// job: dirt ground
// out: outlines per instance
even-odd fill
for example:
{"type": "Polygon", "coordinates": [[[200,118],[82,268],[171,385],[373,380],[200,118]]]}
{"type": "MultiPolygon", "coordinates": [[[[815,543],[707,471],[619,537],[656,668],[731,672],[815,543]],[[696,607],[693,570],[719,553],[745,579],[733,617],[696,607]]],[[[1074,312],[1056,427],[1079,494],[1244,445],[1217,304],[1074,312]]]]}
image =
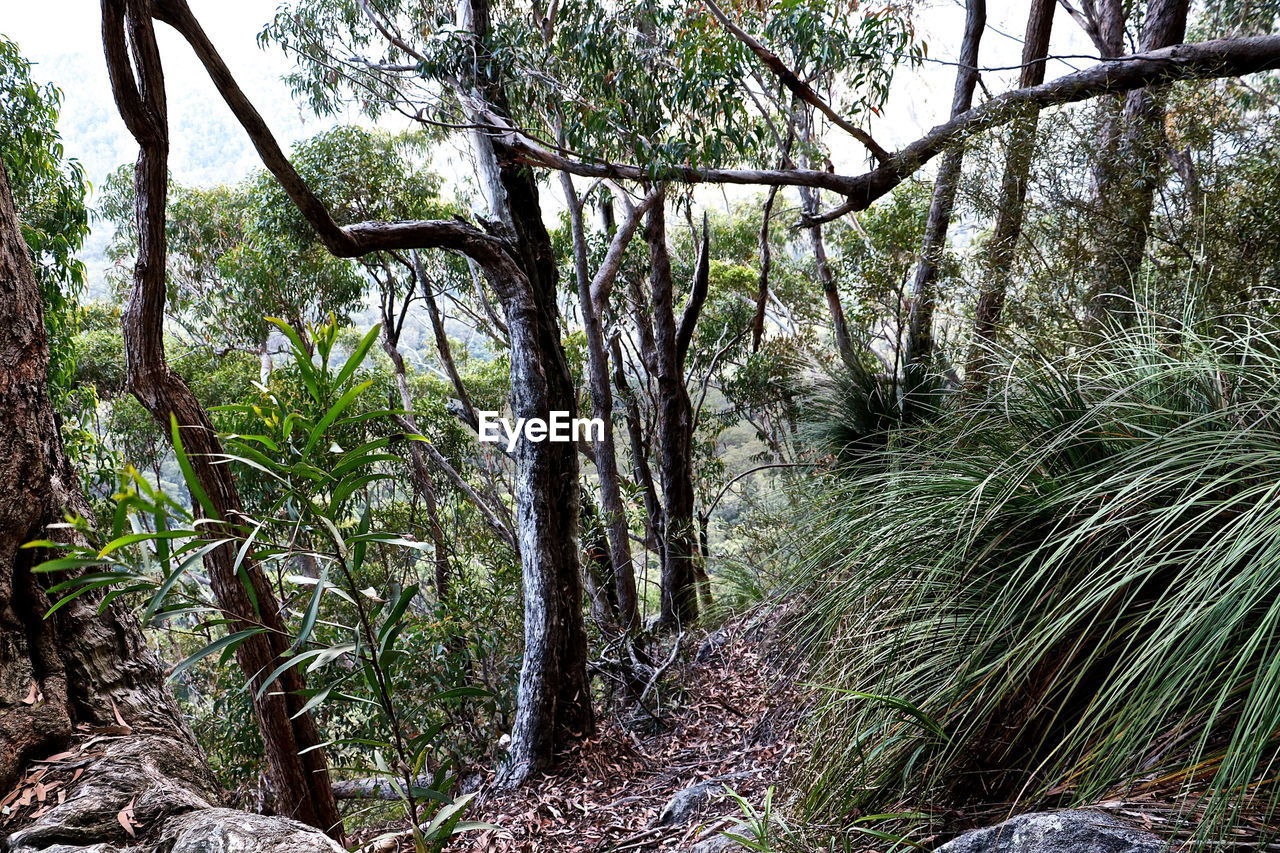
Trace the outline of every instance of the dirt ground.
{"type": "Polygon", "coordinates": [[[468,812],[467,819],[491,823],[503,830],[472,833],[457,840],[449,850],[495,853],[555,853],[645,851],[682,851],[735,826],[742,810],[717,782],[715,792],[693,818],[675,825],[661,825],[658,820],[665,804],[680,791],[709,780],[720,780],[751,802],[759,805],[768,787],[781,781],[779,771],[797,760],[797,747],[790,737],[797,714],[795,696],[759,657],[759,645],[742,625],[722,629],[715,643],[704,643],[698,658],[668,680],[682,688],[657,709],[664,726],[648,735],[625,729],[613,719],[604,721],[600,733],[565,756],[555,772],[512,792],[488,793],[468,812]]]}

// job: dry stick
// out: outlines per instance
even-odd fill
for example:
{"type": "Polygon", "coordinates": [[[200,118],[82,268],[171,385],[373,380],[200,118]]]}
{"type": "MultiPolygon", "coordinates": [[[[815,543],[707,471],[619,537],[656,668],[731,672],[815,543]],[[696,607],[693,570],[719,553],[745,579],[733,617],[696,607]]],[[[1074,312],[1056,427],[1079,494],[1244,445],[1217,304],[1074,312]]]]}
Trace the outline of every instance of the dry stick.
{"type": "MultiPolygon", "coordinates": [[[[132,0],[103,0],[103,38],[111,84],[121,116],[140,147],[135,177],[138,250],[132,290],[123,320],[130,389],[165,431],[175,421],[200,485],[208,496],[213,515],[225,522],[243,516],[240,500],[230,469],[215,462],[224,453],[209,417],[187,385],[168,367],[163,338],[165,298],[168,133],[163,73],[150,16],[132,0]]],[[[342,828],[317,727],[312,716],[302,708],[305,683],[299,668],[289,668],[280,676],[278,689],[257,691],[264,673],[275,669],[288,646],[276,596],[259,564],[247,559],[236,571],[234,547],[227,545],[211,552],[206,559],[211,585],[221,608],[236,620],[236,631],[257,623],[269,630],[249,637],[235,647],[238,663],[251,683],[254,708],[263,740],[269,778],[286,814],[341,838],[342,828]]]]}

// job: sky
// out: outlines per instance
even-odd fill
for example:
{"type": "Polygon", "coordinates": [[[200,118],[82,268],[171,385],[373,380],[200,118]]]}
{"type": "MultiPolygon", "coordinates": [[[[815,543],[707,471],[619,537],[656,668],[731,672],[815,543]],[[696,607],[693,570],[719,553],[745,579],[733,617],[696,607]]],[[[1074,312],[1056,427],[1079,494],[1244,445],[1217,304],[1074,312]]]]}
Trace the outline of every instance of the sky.
{"type": "MultiPolygon", "coordinates": [[[[109,170],[134,158],[137,149],[115,112],[101,47],[100,18],[97,0],[0,0],[0,32],[14,40],[27,58],[36,63],[35,78],[52,80],[63,89],[65,98],[60,128],[67,151],[83,161],[92,182],[98,183],[109,170]]],[[[203,184],[232,180],[247,174],[256,164],[254,154],[189,49],[167,26],[156,26],[163,58],[170,101],[174,174],[180,182],[203,184]]],[[[292,104],[287,86],[280,80],[291,64],[280,50],[260,50],[255,37],[274,12],[276,0],[191,0],[190,4],[237,77],[246,84],[264,117],[282,139],[289,142],[311,134],[326,125],[307,118],[292,104]]]]}

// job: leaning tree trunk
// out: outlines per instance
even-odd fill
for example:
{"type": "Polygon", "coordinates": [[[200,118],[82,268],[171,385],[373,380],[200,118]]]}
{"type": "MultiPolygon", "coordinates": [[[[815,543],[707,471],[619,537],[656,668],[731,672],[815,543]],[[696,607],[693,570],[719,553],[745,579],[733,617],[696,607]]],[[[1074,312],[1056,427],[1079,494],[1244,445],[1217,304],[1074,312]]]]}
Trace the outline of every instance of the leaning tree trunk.
{"type": "MultiPolygon", "coordinates": [[[[1017,244],[1021,233],[1027,188],[1038,126],[1038,111],[1033,108],[1027,115],[1014,120],[1010,127],[993,231],[983,259],[984,277],[975,312],[975,322],[966,371],[966,382],[974,388],[981,386],[989,369],[989,355],[1011,279],[1017,244]]],[[[1053,19],[1057,4],[1054,0],[1033,0],[1026,27],[1019,84],[1022,88],[1043,83],[1053,19]]]]}
{"type": "MultiPolygon", "coordinates": [[[[926,224],[924,239],[912,286],[906,345],[902,361],[904,378],[904,409],[910,404],[913,392],[932,359],[934,351],[934,315],[936,300],[936,282],[956,197],[963,160],[963,148],[958,146],[947,151],[939,167],[926,224]]],[[[967,0],[965,24],[951,110],[952,119],[970,109],[978,77],[979,46],[985,25],[986,13],[985,0],[967,0]]]]}
{"type": "Polygon", "coordinates": [[[603,527],[605,531],[611,568],[609,583],[612,589],[604,598],[615,607],[617,626],[626,633],[639,626],[635,569],[630,546],[630,532],[617,461],[612,392],[610,385],[608,354],[602,319],[603,307],[595,297],[587,266],[587,249],[582,204],[569,174],[562,172],[560,178],[569,212],[573,241],[575,272],[587,352],[588,382],[594,416],[603,422],[603,432],[595,444],[595,465],[598,475],[603,527]]]}
{"type": "Polygon", "coordinates": [[[0,165],[0,335],[0,481],[7,491],[0,497],[0,799],[10,811],[0,818],[0,848],[16,853],[55,849],[62,852],[109,853],[126,847],[133,853],[195,853],[210,850],[306,853],[341,849],[323,834],[294,821],[217,808],[216,789],[201,752],[165,684],[162,668],[147,646],[138,623],[119,599],[100,611],[100,598],[86,594],[45,618],[51,602],[45,588],[56,578],[31,571],[49,552],[20,546],[35,539],[62,539],[62,530],[49,528],[69,515],[90,515],[63,447],[47,387],[48,346],[38,288],[14,210],[7,176],[0,165]]]}
{"type": "MultiPolygon", "coordinates": [[[[1109,317],[1125,317],[1133,297],[1133,283],[1140,272],[1147,243],[1156,190],[1161,180],[1164,142],[1165,90],[1159,86],[1128,91],[1119,120],[1119,130],[1115,135],[1114,155],[1105,147],[1098,155],[1109,163],[1099,171],[1098,193],[1103,237],[1096,247],[1094,275],[1086,305],[1089,324],[1096,329],[1109,317]]],[[[1189,0],[1153,0],[1146,9],[1138,51],[1144,52],[1179,44],[1185,36],[1189,0]]]]}
{"type": "MultiPolygon", "coordinates": [[[[460,252],[480,266],[502,305],[510,335],[512,408],[518,417],[546,418],[551,410],[576,411],[576,397],[559,335],[554,252],[541,218],[536,187],[528,170],[509,157],[499,158],[493,139],[479,134],[477,150],[494,182],[486,181],[484,189],[497,207],[496,236],[455,219],[357,223],[341,227],[290,163],[261,116],[242,91],[185,0],[152,0],[151,12],[177,30],[192,47],[219,92],[252,141],[262,160],[332,255],[356,258],[376,251],[436,248],[460,252]]],[[[522,441],[516,447],[517,483],[516,498],[525,605],[525,650],[509,759],[500,778],[504,784],[518,784],[551,762],[558,748],[595,729],[586,666],[586,636],[578,548],[578,467],[574,443],[522,441]]],[[[458,94],[477,110],[504,109],[501,90],[476,79],[476,88],[458,94]]],[[[483,0],[463,1],[464,25],[482,43],[488,30],[488,10],[483,0]]],[[[110,6],[123,0],[103,0],[110,6]]]]}
{"type": "MultiPolygon", "coordinates": [[[[166,296],[166,209],[168,182],[168,130],[162,66],[155,41],[150,0],[103,0],[103,30],[108,69],[120,114],[140,147],[135,176],[138,247],[132,290],[123,319],[130,390],[166,432],[176,423],[198,480],[218,520],[228,522],[244,515],[231,470],[219,461],[224,451],[206,411],[166,360],[163,331],[166,296]]],[[[274,807],[281,813],[341,837],[342,829],[318,727],[306,707],[305,682],[300,668],[290,667],[279,677],[279,690],[257,690],[266,674],[276,669],[288,651],[288,637],[274,591],[262,568],[250,559],[236,566],[236,548],[229,543],[209,553],[205,562],[214,596],[236,631],[259,625],[268,630],[251,636],[236,647],[236,658],[247,679],[265,752],[266,768],[274,793],[274,807]]]]}

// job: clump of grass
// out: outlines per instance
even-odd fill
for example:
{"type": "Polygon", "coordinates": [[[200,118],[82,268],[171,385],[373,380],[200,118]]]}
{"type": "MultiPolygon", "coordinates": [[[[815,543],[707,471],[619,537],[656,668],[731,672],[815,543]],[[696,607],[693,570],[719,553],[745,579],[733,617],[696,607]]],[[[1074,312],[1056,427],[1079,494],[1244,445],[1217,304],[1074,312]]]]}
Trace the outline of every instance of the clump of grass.
{"type": "Polygon", "coordinates": [[[1194,329],[1146,316],[1069,357],[1024,359],[1010,366],[1004,386],[982,400],[958,396],[928,419],[902,426],[874,449],[858,446],[857,462],[830,476],[807,510],[795,556],[791,637],[813,662],[816,680],[843,693],[813,717],[808,807],[814,819],[833,820],[900,805],[979,811],[997,804],[1064,806],[1153,793],[1195,815],[1203,834],[1220,833],[1246,810],[1268,822],[1276,810],[1280,715],[1280,328],[1233,318],[1194,329]],[[849,699],[857,694],[894,698],[894,702],[849,699]]]}

